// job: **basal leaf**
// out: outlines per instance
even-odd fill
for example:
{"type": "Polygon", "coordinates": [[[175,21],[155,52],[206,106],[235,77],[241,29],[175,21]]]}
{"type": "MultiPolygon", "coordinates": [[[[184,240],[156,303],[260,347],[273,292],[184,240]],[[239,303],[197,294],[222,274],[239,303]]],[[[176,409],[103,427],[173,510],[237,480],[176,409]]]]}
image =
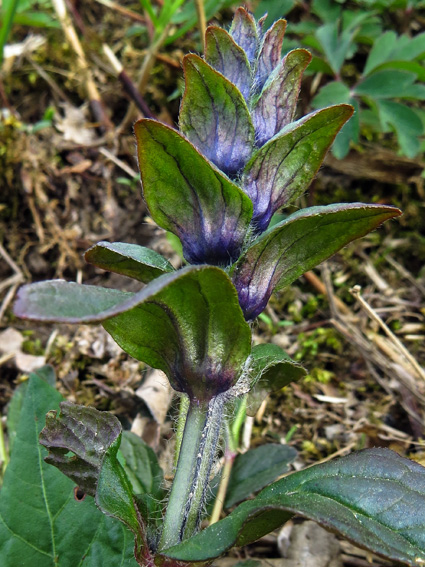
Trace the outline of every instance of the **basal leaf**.
{"type": "Polygon", "coordinates": [[[425,562],[425,468],[386,449],[369,449],[292,474],[265,488],[255,499],[242,504],[226,518],[206,529],[194,537],[165,551],[164,555],[177,559],[199,561],[218,556],[234,545],[253,541],[269,531],[284,523],[294,512],[314,520],[360,545],[382,556],[412,567],[417,567],[425,562]]]}
{"type": "Polygon", "coordinates": [[[273,344],[260,344],[253,347],[250,359],[249,372],[251,383],[251,389],[248,395],[247,412],[248,415],[254,415],[258,410],[259,406],[269,393],[278,391],[290,383],[298,380],[305,376],[307,372],[302,366],[291,359],[283,349],[273,344]]]}
{"type": "Polygon", "coordinates": [[[240,7],[236,10],[230,30],[230,33],[234,40],[246,53],[249,62],[253,62],[254,59],[257,52],[258,44],[258,35],[257,26],[254,18],[244,7],[240,7]]]}
{"type": "Polygon", "coordinates": [[[242,190],[214,167],[184,138],[172,129],[152,120],[140,120],[135,127],[144,196],[153,219],[162,227],[176,234],[182,242],[185,258],[192,263],[203,263],[228,265],[231,259],[238,256],[252,216],[252,203],[242,190]]]}
{"type": "Polygon", "coordinates": [[[47,451],[38,442],[39,433],[44,426],[45,416],[50,409],[58,407],[61,397],[57,391],[36,375],[31,374],[25,394],[13,450],[0,495],[0,554],[2,567],[14,567],[21,565],[36,567],[64,567],[83,565],[89,567],[137,567],[133,554],[134,538],[130,531],[117,521],[102,515],[89,495],[82,502],[74,499],[74,483],[55,468],[43,462],[47,451]]]}
{"type": "Polygon", "coordinates": [[[263,488],[272,482],[280,475],[288,471],[288,465],[296,458],[297,454],[296,450],[287,445],[273,444],[269,443],[255,448],[237,456],[233,465],[226,496],[225,507],[228,508],[246,499],[255,492],[263,488]]]}
{"type": "Polygon", "coordinates": [[[116,457],[121,439],[121,427],[117,417],[107,412],[101,412],[93,408],[76,405],[66,401],[60,404],[60,414],[51,410],[46,417],[46,425],[40,434],[40,441],[50,452],[44,461],[55,466],[64,474],[73,480],[82,491],[95,497],[96,504],[104,514],[120,520],[134,533],[138,549],[142,550],[146,543],[145,534],[145,526],[137,508],[130,483],[123,468],[116,457]]]}
{"type": "Polygon", "coordinates": [[[60,404],[60,414],[53,410],[46,415],[46,426],[40,434],[40,443],[49,450],[49,454],[46,458],[46,462],[55,466],[64,474],[73,480],[84,492],[93,496],[95,495],[97,482],[105,452],[121,436],[121,425],[115,416],[107,412],[100,412],[96,409],[74,404],[65,401],[60,404]],[[70,451],[74,455],[67,455],[70,451]]]}
{"type": "Polygon", "coordinates": [[[306,190],[313,179],[337,133],[352,114],[353,110],[350,105],[338,105],[315,112],[290,125],[256,152],[245,168],[242,177],[242,186],[254,204],[253,224],[260,232],[266,229],[272,216],[280,207],[290,204],[306,190]]]}
{"type": "Polygon", "coordinates": [[[302,76],[304,71],[311,59],[311,55],[306,49],[297,49],[288,53],[280,64],[270,76],[259,96],[252,113],[257,145],[261,146],[292,121],[295,113],[302,76]]]}
{"type": "Polygon", "coordinates": [[[179,120],[181,131],[200,152],[227,174],[235,174],[244,166],[251,154],[254,143],[255,134],[248,108],[242,94],[231,82],[196,55],[191,54],[184,57],[183,62],[186,85],[180,111],[179,120]]]}
{"type": "Polygon", "coordinates": [[[173,266],[162,256],[156,252],[148,248],[134,244],[120,243],[122,242],[112,243],[102,241],[87,250],[84,256],[87,262],[100,268],[136,279],[144,283],[148,283],[157,277],[163,274],[174,270],[173,266]]]}
{"type": "Polygon", "coordinates": [[[356,203],[333,205],[303,209],[290,216],[284,221],[274,226],[256,240],[252,246],[244,253],[232,269],[232,279],[238,291],[240,303],[247,319],[253,319],[264,309],[273,290],[285,287],[291,283],[303,273],[331,256],[341,248],[353,240],[365,235],[386,220],[402,214],[396,207],[356,203]]]}
{"type": "Polygon", "coordinates": [[[268,29],[264,35],[259,51],[255,77],[255,84],[257,89],[261,89],[269,76],[278,65],[281,59],[281,55],[282,45],[287,23],[286,20],[279,19],[268,29]]]}
{"type": "Polygon", "coordinates": [[[251,70],[248,60],[244,51],[225,30],[217,26],[211,26],[207,28],[205,38],[205,60],[216,70],[223,75],[239,89],[246,101],[249,99],[252,79],[251,70]]]}

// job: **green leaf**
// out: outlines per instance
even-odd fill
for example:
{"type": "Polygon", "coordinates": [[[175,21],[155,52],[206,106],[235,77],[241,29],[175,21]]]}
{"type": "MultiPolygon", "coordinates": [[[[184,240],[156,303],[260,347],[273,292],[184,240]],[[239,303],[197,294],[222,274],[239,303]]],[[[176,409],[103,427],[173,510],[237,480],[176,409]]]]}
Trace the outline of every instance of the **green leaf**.
{"type": "Polygon", "coordinates": [[[211,26],[207,28],[205,38],[205,61],[223,75],[239,89],[245,99],[248,100],[250,93],[252,77],[251,76],[251,69],[244,50],[238,46],[231,36],[223,29],[217,26],[211,26]]]}
{"type": "Polygon", "coordinates": [[[281,207],[286,206],[295,201],[301,194],[305,192],[313,179],[337,133],[352,114],[353,110],[351,106],[345,105],[338,105],[315,112],[291,124],[256,152],[245,168],[242,178],[242,186],[253,202],[254,206],[253,223],[258,226],[259,230],[264,230],[268,225],[272,215],[281,207]]]}
{"type": "Polygon", "coordinates": [[[393,59],[407,60],[411,61],[412,60],[425,55],[425,32],[422,32],[414,37],[402,36],[408,40],[404,43],[401,43],[397,46],[392,54],[393,59]]]}
{"type": "Polygon", "coordinates": [[[173,266],[162,256],[153,250],[134,244],[120,243],[122,242],[112,243],[101,241],[86,251],[84,257],[87,262],[100,268],[136,279],[144,283],[148,283],[157,277],[165,273],[174,271],[173,266]]]}
{"type": "Polygon", "coordinates": [[[206,399],[231,387],[237,379],[250,352],[251,335],[249,326],[244,320],[233,285],[224,271],[210,266],[189,267],[161,276],[135,294],[114,290],[59,281],[46,281],[23,287],[19,290],[15,310],[16,315],[36,320],[72,323],[94,323],[103,321],[103,325],[121,347],[133,357],[165,372],[174,388],[187,393],[191,397],[206,399]]]}
{"type": "Polygon", "coordinates": [[[420,150],[420,142],[418,138],[424,133],[423,125],[415,111],[405,105],[391,101],[385,101],[381,100],[378,104],[380,118],[384,131],[390,126],[394,129],[397,135],[400,146],[404,154],[410,158],[416,157],[420,150]]]}
{"type": "Polygon", "coordinates": [[[351,104],[355,111],[350,120],[344,125],[339,133],[338,133],[332,146],[332,154],[338,159],[343,159],[348,153],[350,149],[350,141],[358,142],[360,130],[360,121],[359,104],[356,98],[352,97],[347,101],[351,104]]]}
{"type": "Polygon", "coordinates": [[[255,134],[247,105],[239,89],[197,55],[189,54],[184,57],[183,62],[186,85],[181,105],[179,122],[181,131],[200,152],[227,174],[233,174],[241,169],[249,158],[254,144],[255,134]]]}
{"type": "Polygon", "coordinates": [[[238,256],[252,216],[252,203],[242,190],[213,166],[184,138],[174,130],[152,120],[141,120],[135,124],[135,129],[144,196],[153,219],[162,227],[176,234],[182,242],[186,259],[192,263],[228,264],[230,259],[238,256]]]}
{"type": "Polygon", "coordinates": [[[328,83],[322,87],[317,95],[313,98],[312,103],[313,108],[325,108],[331,104],[335,104],[346,103],[350,100],[350,89],[343,83],[339,81],[334,81],[329,83],[328,83]]]}
{"type": "Polygon", "coordinates": [[[74,484],[56,469],[43,461],[47,452],[38,442],[38,436],[44,425],[46,411],[58,407],[62,395],[35,374],[31,374],[25,394],[11,460],[6,472],[0,498],[0,555],[2,559],[2,567],[15,567],[19,565],[30,565],[34,567],[67,567],[71,565],[93,567],[137,567],[133,554],[134,538],[130,531],[116,521],[103,515],[96,507],[92,498],[88,496],[82,501],[74,500],[74,484]]]}
{"type": "Polygon", "coordinates": [[[370,96],[376,98],[384,98],[403,97],[406,89],[408,87],[414,83],[416,79],[416,75],[405,71],[395,70],[384,70],[382,71],[378,71],[367,77],[357,85],[354,90],[355,94],[370,96]]]}
{"type": "Polygon", "coordinates": [[[311,59],[311,55],[306,49],[295,49],[287,54],[280,64],[269,77],[256,101],[252,111],[253,122],[255,129],[257,145],[261,146],[278,133],[287,125],[292,122],[295,112],[303,73],[311,59]]]}
{"type": "Polygon", "coordinates": [[[248,397],[247,412],[248,415],[255,415],[259,406],[269,393],[277,392],[290,383],[299,380],[307,374],[306,370],[299,364],[292,360],[283,349],[273,344],[261,344],[253,347],[251,354],[250,361],[249,372],[251,387],[248,397]]]}
{"type": "Polygon", "coordinates": [[[200,561],[219,556],[233,545],[253,541],[268,531],[274,529],[287,520],[292,513],[297,513],[320,523],[325,527],[382,556],[412,567],[417,567],[425,562],[425,468],[386,449],[369,449],[295,473],[265,488],[255,499],[242,504],[226,518],[208,528],[194,537],[165,551],[164,555],[179,560],[200,561]]]}
{"type": "Polygon", "coordinates": [[[132,485],[133,493],[138,495],[145,493],[151,494],[155,498],[162,499],[163,495],[162,485],[163,479],[163,472],[158,462],[155,452],[138,436],[128,431],[124,431],[122,435],[120,448],[121,458],[121,463],[132,485]]]}
{"type": "Polygon", "coordinates": [[[225,507],[229,508],[246,499],[255,492],[263,488],[272,482],[279,476],[288,471],[288,465],[296,458],[297,454],[296,450],[287,445],[273,444],[265,444],[238,455],[235,460],[229,481],[225,502],[225,507]]]}
{"type": "MultiPolygon", "coordinates": [[[[28,386],[28,381],[25,381],[17,386],[8,407],[7,418],[7,427],[9,447],[9,451],[12,452],[15,439],[16,438],[17,430],[21,417],[22,406],[25,400],[26,391],[28,386]]],[[[31,373],[37,376],[48,384],[53,387],[55,386],[56,378],[54,370],[50,365],[46,365],[31,373]]]]}
{"type": "Polygon", "coordinates": [[[95,499],[97,505],[103,513],[119,520],[125,524],[135,535],[138,546],[142,547],[145,542],[145,527],[141,520],[139,512],[132,491],[131,484],[123,468],[117,458],[117,454],[121,439],[119,438],[105,451],[98,477],[95,499]]]}
{"type": "Polygon", "coordinates": [[[395,47],[397,40],[397,34],[393,31],[388,31],[383,34],[375,41],[367,59],[362,75],[366,76],[377,67],[388,60],[395,47]]]}
{"type": "MultiPolygon", "coordinates": [[[[410,72],[415,74],[418,81],[425,81],[425,70],[424,66],[419,63],[415,61],[395,61],[391,60],[380,65],[375,70],[378,71],[384,70],[393,69],[410,72]]],[[[406,94],[402,97],[407,96],[406,94]]]]}
{"type": "Polygon", "coordinates": [[[287,286],[305,272],[331,256],[341,248],[353,240],[362,236],[373,230],[386,220],[402,214],[399,209],[389,206],[356,203],[352,204],[340,204],[309,208],[298,211],[282,222],[274,226],[256,240],[232,268],[232,279],[238,291],[240,303],[247,319],[253,319],[264,309],[273,290],[287,286]]]}
{"type": "Polygon", "coordinates": [[[321,45],[328,61],[336,76],[338,75],[350,49],[354,36],[357,30],[345,31],[339,37],[338,33],[339,23],[338,19],[332,22],[324,25],[317,29],[315,34],[321,45]]]}
{"type": "Polygon", "coordinates": [[[101,412],[96,409],[77,405],[65,401],[60,404],[60,414],[53,410],[46,415],[46,425],[39,435],[40,443],[50,451],[45,462],[53,465],[77,484],[83,492],[94,496],[97,505],[103,513],[121,521],[134,533],[138,549],[142,549],[145,543],[145,527],[142,521],[134,499],[130,483],[123,468],[116,457],[121,439],[121,425],[115,416],[107,412],[101,412]]]}

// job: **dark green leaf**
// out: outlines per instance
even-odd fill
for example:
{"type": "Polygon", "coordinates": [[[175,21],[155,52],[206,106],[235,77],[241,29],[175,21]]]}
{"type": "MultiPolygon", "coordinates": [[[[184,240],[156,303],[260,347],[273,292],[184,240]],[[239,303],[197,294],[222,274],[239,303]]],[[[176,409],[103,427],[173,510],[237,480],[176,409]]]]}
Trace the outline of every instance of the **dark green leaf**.
{"type": "Polygon", "coordinates": [[[191,263],[215,263],[228,264],[231,257],[237,257],[252,216],[252,203],[242,190],[214,167],[185,139],[174,130],[154,121],[141,119],[135,126],[144,196],[153,219],[162,227],[176,234],[182,242],[185,256],[191,263]]]}
{"type": "Polygon", "coordinates": [[[293,202],[306,190],[313,179],[337,133],[343,125],[350,117],[353,111],[352,107],[347,105],[339,105],[315,112],[291,124],[256,152],[245,168],[242,179],[242,187],[250,197],[254,204],[254,212],[253,221],[259,230],[264,230],[268,225],[272,215],[281,207],[288,205],[293,202]]]}
{"type": "Polygon", "coordinates": [[[292,122],[295,112],[303,73],[311,59],[311,55],[306,49],[295,49],[287,54],[280,64],[269,77],[255,104],[252,113],[257,143],[260,147],[287,125],[292,122]]]}
{"type": "Polygon", "coordinates": [[[37,375],[31,374],[26,390],[10,463],[7,469],[0,497],[0,554],[2,567],[16,567],[20,565],[35,567],[66,567],[82,565],[89,567],[136,567],[136,562],[133,555],[134,539],[130,531],[116,521],[103,515],[96,507],[92,498],[88,495],[82,502],[74,500],[74,484],[56,469],[43,461],[47,452],[38,442],[38,436],[44,425],[47,410],[58,407],[62,396],[37,375]]]}
{"type": "Polygon", "coordinates": [[[314,520],[360,545],[380,555],[412,567],[417,567],[425,563],[425,468],[386,449],[372,449],[363,451],[295,473],[267,487],[253,500],[242,504],[226,518],[185,542],[165,551],[164,555],[178,559],[199,561],[220,555],[236,543],[252,541],[265,533],[269,521],[269,531],[288,519],[290,513],[297,513],[314,520]]]}
{"type": "Polygon", "coordinates": [[[142,547],[145,539],[145,527],[140,517],[132,491],[131,484],[123,468],[117,458],[117,454],[121,440],[119,437],[106,451],[102,460],[97,483],[95,499],[97,505],[102,512],[123,522],[135,535],[138,546],[142,547]]]}
{"type": "Polygon", "coordinates": [[[385,70],[381,71],[378,71],[367,77],[355,87],[354,92],[358,95],[364,95],[376,98],[390,98],[404,96],[405,89],[414,83],[416,79],[416,75],[405,71],[393,70],[385,70]]]}
{"type": "Polygon", "coordinates": [[[181,131],[200,152],[227,174],[234,174],[243,167],[250,156],[254,144],[255,134],[247,105],[240,91],[227,79],[215,70],[196,54],[185,55],[183,62],[186,85],[181,105],[179,122],[181,131]]]}
{"type": "Polygon", "coordinates": [[[238,46],[231,36],[223,29],[217,26],[211,26],[207,28],[205,39],[205,60],[215,69],[223,75],[239,89],[245,99],[248,100],[250,93],[252,77],[251,76],[251,69],[244,50],[238,46]]]}
{"type": "Polygon", "coordinates": [[[73,323],[94,323],[103,321],[103,325],[121,347],[133,357],[165,372],[174,388],[187,393],[191,397],[206,399],[231,387],[237,379],[250,352],[251,332],[243,317],[234,287],[224,271],[210,266],[189,267],[161,276],[136,294],[60,281],[42,282],[20,288],[14,310],[17,315],[37,320],[73,323]]]}
{"type": "Polygon", "coordinates": [[[87,262],[100,268],[136,279],[144,283],[148,283],[157,277],[163,274],[174,270],[173,266],[162,256],[153,250],[134,244],[128,244],[119,242],[115,243],[104,242],[102,241],[87,250],[84,256],[87,262]]]}
{"type": "Polygon", "coordinates": [[[162,499],[163,495],[162,487],[163,477],[163,472],[159,464],[154,451],[136,435],[128,431],[124,431],[121,440],[120,451],[122,458],[121,462],[128,477],[132,485],[133,493],[137,495],[145,493],[151,494],[155,498],[162,499]]]}
{"type": "Polygon", "coordinates": [[[251,380],[251,389],[248,396],[247,415],[255,415],[256,411],[263,400],[270,393],[278,391],[290,383],[298,380],[305,376],[307,372],[301,365],[295,362],[279,347],[273,344],[261,344],[253,347],[250,359],[249,375],[251,380]]]}
{"type": "Polygon", "coordinates": [[[341,248],[353,240],[365,235],[386,220],[402,214],[396,207],[356,203],[352,204],[341,204],[303,209],[290,216],[284,221],[274,226],[261,236],[254,243],[241,257],[232,269],[232,277],[239,294],[239,300],[247,319],[253,319],[264,309],[273,290],[287,286],[303,273],[331,256],[341,248]]]}
{"type": "Polygon", "coordinates": [[[225,507],[228,508],[246,499],[255,492],[263,488],[272,482],[279,476],[288,471],[288,465],[295,459],[297,454],[296,450],[287,445],[271,444],[266,444],[250,450],[236,457],[232,470],[227,491],[225,503],[225,507]]]}
{"type": "MultiPolygon", "coordinates": [[[[7,426],[9,447],[9,451],[12,452],[14,442],[16,437],[18,425],[21,418],[21,412],[25,397],[28,385],[28,381],[27,381],[20,384],[16,387],[13,395],[8,407],[7,416],[7,426]]],[[[53,387],[55,386],[56,378],[54,370],[50,365],[45,365],[32,373],[46,382],[53,387]]]]}

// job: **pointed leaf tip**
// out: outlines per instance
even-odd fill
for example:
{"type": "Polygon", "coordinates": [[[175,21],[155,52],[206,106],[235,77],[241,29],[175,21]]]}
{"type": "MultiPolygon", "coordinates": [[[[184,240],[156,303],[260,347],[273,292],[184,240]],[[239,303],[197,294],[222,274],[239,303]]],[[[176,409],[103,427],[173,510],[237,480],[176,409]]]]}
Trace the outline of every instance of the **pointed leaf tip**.
{"type": "Polygon", "coordinates": [[[227,174],[234,174],[242,168],[250,157],[254,142],[255,135],[249,111],[243,96],[237,87],[197,55],[189,54],[184,57],[183,64],[186,85],[181,105],[179,121],[182,133],[211,161],[227,174]]]}
{"type": "Polygon", "coordinates": [[[205,39],[205,60],[215,69],[224,76],[237,87],[242,94],[245,100],[248,100],[250,93],[252,78],[251,69],[248,60],[244,51],[225,30],[217,26],[211,26],[207,28],[205,39]]]}
{"type": "Polygon", "coordinates": [[[318,170],[337,133],[352,115],[353,107],[346,104],[341,104],[316,111],[289,125],[254,154],[244,170],[242,178],[242,186],[253,202],[254,206],[253,224],[259,232],[265,231],[273,214],[281,207],[291,204],[307,189],[318,170]]]}
{"type": "Polygon", "coordinates": [[[258,47],[258,34],[257,25],[253,16],[248,10],[240,6],[236,11],[234,16],[230,30],[231,35],[235,41],[245,52],[249,61],[253,63],[258,47]]]}
{"type": "Polygon", "coordinates": [[[278,65],[281,59],[282,44],[287,25],[286,19],[278,19],[266,32],[260,47],[257,61],[256,76],[256,85],[258,89],[261,89],[269,76],[278,65]]]}
{"type": "Polygon", "coordinates": [[[247,320],[252,320],[263,311],[274,289],[280,289],[290,284],[301,275],[331,256],[347,244],[373,230],[386,220],[399,216],[402,212],[395,207],[381,205],[354,203],[314,207],[300,210],[267,231],[253,243],[232,268],[232,278],[239,295],[239,300],[247,320]]]}
{"type": "Polygon", "coordinates": [[[304,49],[295,49],[287,54],[280,64],[269,77],[257,99],[252,112],[253,122],[255,128],[257,145],[261,147],[265,143],[292,121],[295,114],[301,83],[302,76],[311,59],[311,53],[304,49]]]}

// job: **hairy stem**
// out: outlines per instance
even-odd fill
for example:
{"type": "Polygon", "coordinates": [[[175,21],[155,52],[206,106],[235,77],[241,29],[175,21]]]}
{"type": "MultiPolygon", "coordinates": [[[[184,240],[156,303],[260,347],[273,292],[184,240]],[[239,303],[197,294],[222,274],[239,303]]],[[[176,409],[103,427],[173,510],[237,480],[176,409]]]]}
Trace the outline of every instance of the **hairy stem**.
{"type": "Polygon", "coordinates": [[[220,395],[215,397],[208,403],[200,403],[190,402],[183,434],[174,482],[172,486],[159,547],[161,551],[192,536],[198,528],[205,499],[212,465],[219,436],[223,412],[224,397],[220,395]]]}

